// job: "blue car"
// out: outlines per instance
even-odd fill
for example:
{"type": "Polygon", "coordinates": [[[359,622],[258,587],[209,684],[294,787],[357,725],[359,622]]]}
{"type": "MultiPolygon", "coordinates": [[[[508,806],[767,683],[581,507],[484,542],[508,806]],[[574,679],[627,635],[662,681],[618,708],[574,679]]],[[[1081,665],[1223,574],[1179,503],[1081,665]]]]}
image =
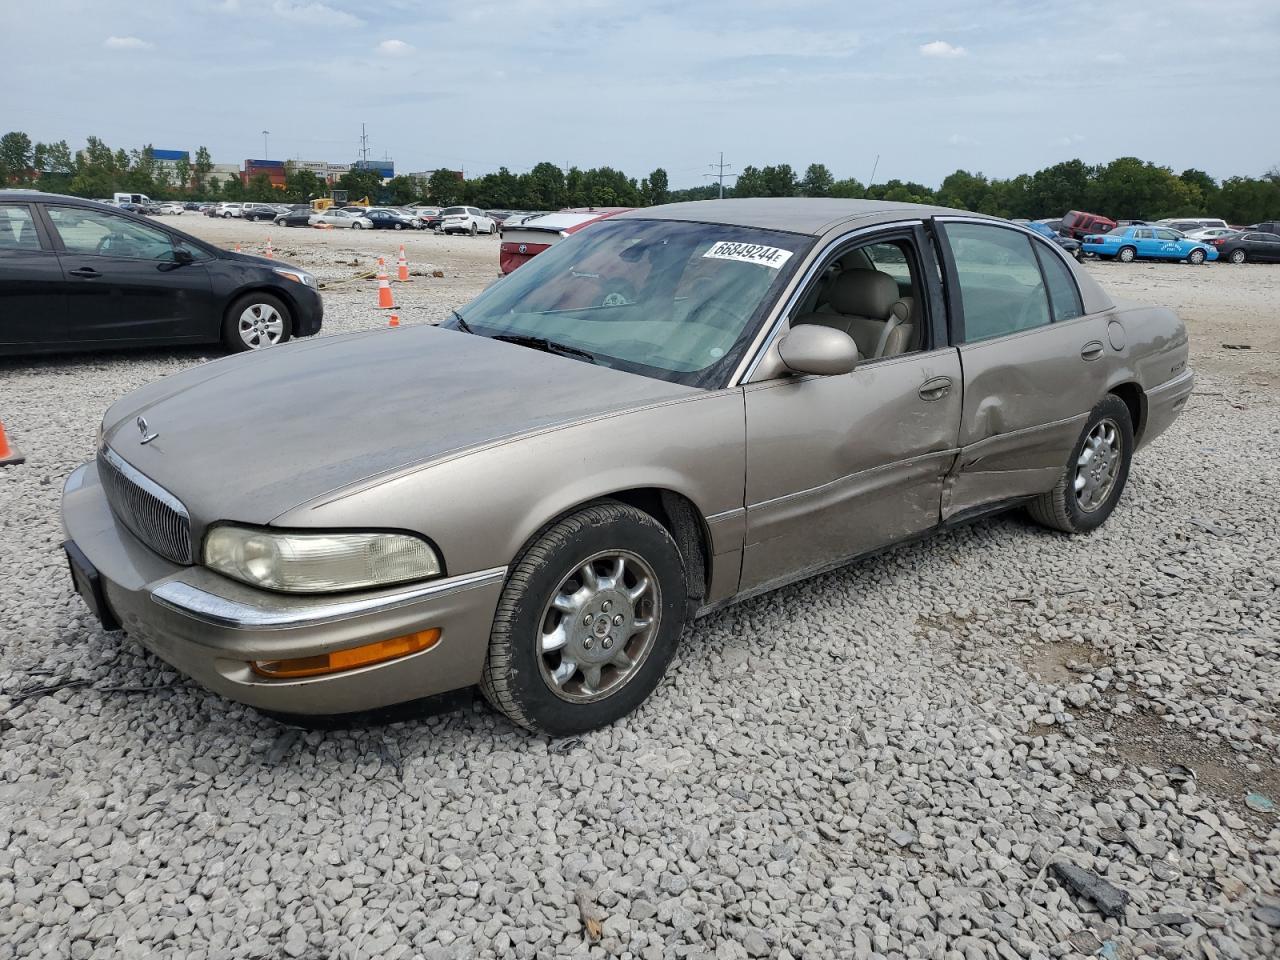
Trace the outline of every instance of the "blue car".
{"type": "Polygon", "coordinates": [[[1075,239],[1063,236],[1046,224],[1038,221],[1031,221],[1021,224],[1027,228],[1049,239],[1074,257],[1079,260],[1081,256],[1081,243],[1075,239]]]}
{"type": "Polygon", "coordinates": [[[1218,252],[1212,245],[1188,239],[1176,230],[1149,225],[1117,226],[1107,234],[1086,236],[1083,241],[1084,253],[1108,259],[1113,258],[1126,263],[1139,259],[1184,260],[1194,265],[1218,259],[1218,252]]]}

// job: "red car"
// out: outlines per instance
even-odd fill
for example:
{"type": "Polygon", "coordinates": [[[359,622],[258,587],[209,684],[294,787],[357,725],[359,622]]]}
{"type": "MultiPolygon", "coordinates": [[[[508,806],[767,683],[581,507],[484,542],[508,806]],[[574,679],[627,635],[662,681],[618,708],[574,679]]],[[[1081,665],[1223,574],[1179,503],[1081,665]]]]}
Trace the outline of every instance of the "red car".
{"type": "Polygon", "coordinates": [[[562,238],[577,232],[593,223],[626,211],[633,208],[584,208],[570,209],[533,218],[514,225],[503,225],[500,230],[502,241],[500,247],[500,274],[506,275],[562,238]]]}
{"type": "Polygon", "coordinates": [[[1095,234],[1106,234],[1117,226],[1117,222],[1104,216],[1073,210],[1064,215],[1061,223],[1060,232],[1082,242],[1085,236],[1095,234]]]}

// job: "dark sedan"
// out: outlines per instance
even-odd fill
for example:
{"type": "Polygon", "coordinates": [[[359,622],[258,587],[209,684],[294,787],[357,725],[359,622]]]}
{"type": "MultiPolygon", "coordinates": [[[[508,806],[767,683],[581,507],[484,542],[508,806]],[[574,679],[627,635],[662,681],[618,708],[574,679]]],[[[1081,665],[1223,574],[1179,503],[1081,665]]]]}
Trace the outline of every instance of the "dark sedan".
{"type": "Polygon", "coordinates": [[[373,223],[373,229],[389,229],[402,230],[419,228],[416,221],[388,210],[370,209],[362,215],[373,223]]]}
{"type": "Polygon", "coordinates": [[[295,338],[314,334],[321,328],[323,308],[313,275],[282,262],[226,251],[158,223],[99,202],[33,191],[0,190],[0,355],[168,344],[222,343],[230,351],[257,350],[295,338]]]}
{"type": "Polygon", "coordinates": [[[1218,249],[1219,260],[1237,264],[1248,262],[1280,262],[1280,234],[1246,231],[1205,241],[1218,249]]]}
{"type": "Polygon", "coordinates": [[[316,211],[308,206],[295,208],[285,213],[278,214],[273,221],[277,226],[288,227],[309,227],[311,217],[316,216],[316,211]]]}

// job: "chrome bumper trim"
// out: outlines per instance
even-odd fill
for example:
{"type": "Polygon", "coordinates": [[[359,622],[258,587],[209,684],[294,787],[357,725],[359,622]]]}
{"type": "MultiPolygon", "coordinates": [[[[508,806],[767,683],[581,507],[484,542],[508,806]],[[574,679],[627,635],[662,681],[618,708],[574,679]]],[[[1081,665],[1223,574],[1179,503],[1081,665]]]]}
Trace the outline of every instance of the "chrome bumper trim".
{"type": "Polygon", "coordinates": [[[152,602],[183,615],[212,625],[235,630],[280,630],[309,627],[395,609],[417,603],[445,597],[464,591],[502,581],[506,577],[507,567],[498,567],[419,585],[392,594],[354,599],[339,598],[311,604],[299,609],[271,609],[228,599],[179,581],[167,581],[151,592],[152,602]]]}

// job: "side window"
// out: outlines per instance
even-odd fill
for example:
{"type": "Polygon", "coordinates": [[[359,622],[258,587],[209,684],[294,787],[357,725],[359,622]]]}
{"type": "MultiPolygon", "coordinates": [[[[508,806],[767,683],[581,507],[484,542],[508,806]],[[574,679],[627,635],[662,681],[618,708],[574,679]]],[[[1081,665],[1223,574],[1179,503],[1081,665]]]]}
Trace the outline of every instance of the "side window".
{"type": "Polygon", "coordinates": [[[1180,239],[1178,234],[1171,230],[1155,230],[1156,238],[1165,241],[1175,241],[1180,239]]]}
{"type": "Polygon", "coordinates": [[[1077,318],[1084,315],[1082,302],[1076,282],[1068,267],[1057,254],[1041,243],[1032,243],[1048,286],[1054,322],[1060,322],[1077,318]]]}
{"type": "Polygon", "coordinates": [[[147,260],[170,261],[174,259],[174,247],[170,236],[163,231],[110,213],[73,207],[49,206],[47,212],[68,253],[83,255],[95,255],[147,260]]]}
{"type": "Polygon", "coordinates": [[[1153,239],[1153,234],[1151,230],[1144,229],[1141,229],[1134,231],[1133,236],[1136,239],[1153,239]]]}
{"type": "Polygon", "coordinates": [[[1031,246],[1032,240],[1019,232],[983,224],[951,223],[944,228],[955,264],[964,319],[965,341],[970,343],[1002,336],[1046,325],[1050,322],[1049,302],[1038,262],[1031,246]]]}
{"type": "Polygon", "coordinates": [[[0,254],[16,251],[32,251],[40,249],[40,244],[30,210],[26,205],[1,204],[0,209],[0,254]]]}

